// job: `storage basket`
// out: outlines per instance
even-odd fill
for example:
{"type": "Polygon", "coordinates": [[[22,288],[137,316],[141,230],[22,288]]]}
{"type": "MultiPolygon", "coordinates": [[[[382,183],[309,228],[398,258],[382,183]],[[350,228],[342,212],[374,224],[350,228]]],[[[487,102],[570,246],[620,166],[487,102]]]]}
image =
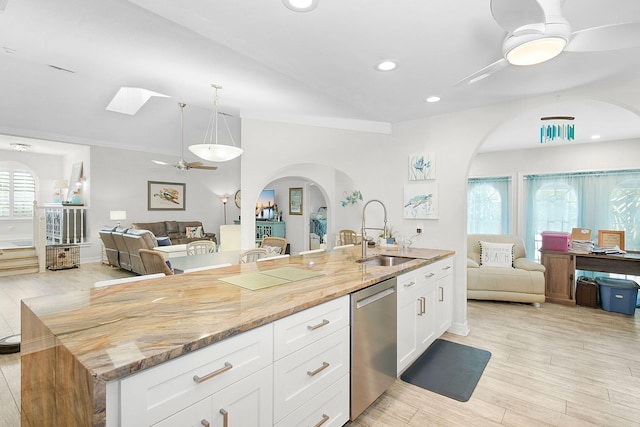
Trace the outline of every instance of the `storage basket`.
{"type": "Polygon", "coordinates": [[[79,251],[79,245],[48,245],[46,248],[46,264],[48,269],[53,270],[67,269],[79,267],[80,262],[79,251]]]}
{"type": "Polygon", "coordinates": [[[631,315],[635,313],[638,290],[638,286],[636,282],[631,280],[611,278],[607,277],[597,277],[595,281],[599,284],[601,305],[603,310],[631,315]]]}
{"type": "Polygon", "coordinates": [[[598,308],[599,291],[597,282],[593,279],[585,276],[579,276],[576,282],[576,304],[580,306],[584,306],[594,308],[598,308]]]}

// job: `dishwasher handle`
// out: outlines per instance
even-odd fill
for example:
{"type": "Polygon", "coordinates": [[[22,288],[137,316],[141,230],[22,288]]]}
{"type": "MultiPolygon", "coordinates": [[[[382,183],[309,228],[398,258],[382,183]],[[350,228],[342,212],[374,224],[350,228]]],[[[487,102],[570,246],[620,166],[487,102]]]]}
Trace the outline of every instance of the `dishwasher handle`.
{"type": "Polygon", "coordinates": [[[380,299],[392,294],[396,292],[396,285],[389,286],[390,287],[380,291],[372,295],[366,297],[359,300],[355,301],[355,308],[358,309],[362,308],[380,299]]]}

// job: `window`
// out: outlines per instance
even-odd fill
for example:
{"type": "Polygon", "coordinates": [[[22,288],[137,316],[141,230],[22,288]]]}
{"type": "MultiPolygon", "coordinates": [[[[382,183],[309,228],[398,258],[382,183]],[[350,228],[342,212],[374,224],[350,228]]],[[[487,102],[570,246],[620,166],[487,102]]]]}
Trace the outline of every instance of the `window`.
{"type": "Polygon", "coordinates": [[[499,177],[497,178],[470,178],[468,182],[467,199],[467,233],[472,234],[509,234],[510,225],[509,204],[509,191],[510,177],[499,177]]]}
{"type": "Polygon", "coordinates": [[[625,230],[625,249],[636,250],[640,248],[640,170],[621,171],[593,172],[525,176],[524,184],[525,234],[525,243],[527,254],[532,257],[539,257],[538,250],[541,242],[540,233],[545,230],[571,232],[573,226],[592,229],[592,238],[597,244],[597,229],[625,230]]]}
{"type": "Polygon", "coordinates": [[[0,218],[31,218],[33,215],[33,203],[35,199],[35,181],[31,173],[25,170],[17,169],[12,170],[4,169],[0,171],[0,218]]]}

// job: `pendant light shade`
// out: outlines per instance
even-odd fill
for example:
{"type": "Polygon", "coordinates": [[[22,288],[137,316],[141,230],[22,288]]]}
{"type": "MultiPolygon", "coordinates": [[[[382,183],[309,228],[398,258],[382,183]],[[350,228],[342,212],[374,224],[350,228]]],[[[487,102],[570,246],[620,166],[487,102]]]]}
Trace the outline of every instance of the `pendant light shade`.
{"type": "Polygon", "coordinates": [[[197,156],[203,159],[214,162],[223,162],[231,160],[239,156],[243,153],[242,149],[236,146],[233,136],[224,118],[225,126],[234,145],[218,144],[218,90],[223,87],[213,84],[211,85],[215,90],[214,109],[202,144],[189,145],[188,149],[197,156]],[[207,137],[209,141],[207,144],[207,137]]]}

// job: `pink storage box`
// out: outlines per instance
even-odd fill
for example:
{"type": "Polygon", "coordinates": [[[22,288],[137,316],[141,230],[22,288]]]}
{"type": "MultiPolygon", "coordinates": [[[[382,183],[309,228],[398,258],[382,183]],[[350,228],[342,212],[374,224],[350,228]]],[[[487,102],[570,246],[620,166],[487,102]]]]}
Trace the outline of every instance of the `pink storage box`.
{"type": "Polygon", "coordinates": [[[569,248],[570,237],[570,233],[560,232],[546,231],[541,233],[542,239],[542,245],[541,250],[553,251],[564,252],[568,252],[569,248]]]}

